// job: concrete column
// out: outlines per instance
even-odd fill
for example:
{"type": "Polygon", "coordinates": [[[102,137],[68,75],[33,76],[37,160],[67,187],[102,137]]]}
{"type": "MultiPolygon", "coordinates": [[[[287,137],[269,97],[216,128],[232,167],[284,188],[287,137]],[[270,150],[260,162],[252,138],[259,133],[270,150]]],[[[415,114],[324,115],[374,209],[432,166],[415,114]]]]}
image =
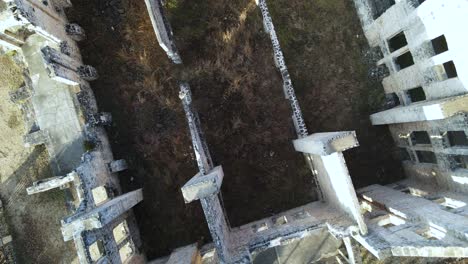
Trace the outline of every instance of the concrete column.
{"type": "Polygon", "coordinates": [[[74,180],[78,178],[78,174],[76,172],[72,172],[65,176],[60,176],[47,179],[38,181],[33,183],[33,186],[27,188],[27,194],[30,195],[38,193],[47,191],[53,189],[62,187],[69,183],[73,182],[74,180]]]}
{"type": "Polygon", "coordinates": [[[159,44],[167,54],[172,61],[177,64],[181,64],[182,62],[174,42],[172,30],[169,23],[167,21],[164,10],[161,0],[145,0],[150,18],[159,44]]]}
{"type": "Polygon", "coordinates": [[[358,246],[354,243],[353,242],[350,237],[344,237],[343,240],[347,251],[348,257],[350,264],[362,264],[362,259],[360,254],[360,250],[358,246]]]}

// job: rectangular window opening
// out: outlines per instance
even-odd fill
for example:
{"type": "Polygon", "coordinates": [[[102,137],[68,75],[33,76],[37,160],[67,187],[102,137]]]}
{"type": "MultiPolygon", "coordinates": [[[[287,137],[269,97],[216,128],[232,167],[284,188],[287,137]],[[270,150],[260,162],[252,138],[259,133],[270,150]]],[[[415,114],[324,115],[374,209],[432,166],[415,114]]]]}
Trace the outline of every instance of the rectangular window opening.
{"type": "Polygon", "coordinates": [[[92,195],[96,206],[98,206],[106,202],[109,198],[107,191],[107,190],[104,186],[100,186],[93,189],[92,190],[92,195]]]}
{"type": "Polygon", "coordinates": [[[307,211],[303,210],[298,212],[294,214],[293,213],[293,218],[297,220],[300,220],[305,219],[311,216],[307,211]]]}
{"type": "Polygon", "coordinates": [[[468,156],[464,155],[451,155],[450,158],[452,164],[452,168],[455,169],[460,169],[458,168],[464,169],[468,169],[468,156]]]}
{"type": "Polygon", "coordinates": [[[423,88],[421,87],[417,87],[415,88],[414,88],[407,90],[407,94],[410,99],[411,102],[417,102],[426,100],[426,96],[423,88]]]}
{"type": "Polygon", "coordinates": [[[444,238],[446,234],[446,232],[433,227],[429,227],[416,231],[417,234],[429,240],[440,240],[444,238]]]}
{"type": "Polygon", "coordinates": [[[456,68],[453,61],[450,61],[445,63],[444,62],[443,66],[447,75],[447,78],[454,78],[458,76],[456,68]]]}
{"type": "Polygon", "coordinates": [[[397,94],[395,93],[388,93],[390,94],[385,94],[385,107],[386,109],[390,109],[400,105],[400,100],[397,94]]]}
{"type": "Polygon", "coordinates": [[[105,254],[105,250],[104,243],[102,240],[97,240],[97,241],[90,245],[88,249],[91,259],[96,262],[97,261],[102,258],[105,254]]]}
{"type": "Polygon", "coordinates": [[[447,134],[450,145],[451,146],[468,146],[468,139],[464,131],[448,131],[447,134]]]}
{"type": "Polygon", "coordinates": [[[113,233],[114,239],[117,243],[118,244],[124,240],[128,235],[129,234],[128,229],[126,222],[126,220],[118,225],[113,229],[113,233]]]}
{"type": "Polygon", "coordinates": [[[389,214],[377,218],[377,224],[382,227],[389,228],[394,226],[398,226],[404,224],[405,224],[405,220],[401,218],[394,215],[389,214]]]}
{"type": "Polygon", "coordinates": [[[130,241],[123,246],[119,249],[119,253],[120,257],[122,263],[124,263],[128,260],[129,260],[132,255],[133,255],[134,251],[132,244],[130,241]]]}
{"type": "Polygon", "coordinates": [[[410,155],[409,154],[406,148],[399,148],[398,153],[398,159],[399,159],[403,161],[411,161],[410,155]]]}
{"type": "Polygon", "coordinates": [[[403,192],[410,195],[417,197],[421,197],[423,198],[429,195],[429,193],[425,191],[418,189],[410,187],[409,187],[406,189],[400,190],[403,192]]]}
{"type": "Polygon", "coordinates": [[[273,219],[273,222],[275,226],[278,226],[283,225],[287,223],[288,223],[288,218],[287,220],[286,216],[283,216],[273,219]]]}
{"type": "Polygon", "coordinates": [[[434,49],[434,51],[436,55],[448,51],[448,45],[447,43],[444,35],[443,35],[431,40],[432,45],[434,49]]]}
{"type": "Polygon", "coordinates": [[[382,15],[388,9],[395,4],[395,0],[381,0],[377,1],[371,1],[371,7],[373,15],[373,18],[376,19],[382,15]]]}
{"type": "Polygon", "coordinates": [[[431,144],[430,136],[429,135],[427,131],[413,131],[411,134],[411,140],[413,145],[417,145],[422,144],[424,145],[431,144]]]}
{"type": "Polygon", "coordinates": [[[252,227],[252,229],[254,233],[258,233],[264,231],[268,229],[268,224],[266,222],[259,224],[260,225],[254,224],[252,227]]]}
{"type": "Polygon", "coordinates": [[[449,209],[457,209],[466,206],[466,203],[461,201],[446,197],[442,197],[433,201],[449,209]]]}
{"type": "Polygon", "coordinates": [[[436,156],[435,156],[434,152],[428,151],[416,151],[417,156],[420,163],[429,163],[436,164],[437,162],[436,156]]]}
{"type": "Polygon", "coordinates": [[[403,31],[402,31],[388,40],[388,44],[390,51],[391,52],[395,51],[403,47],[404,47],[408,44],[405,35],[403,31]]]}
{"type": "Polygon", "coordinates": [[[407,51],[407,52],[399,56],[395,59],[395,62],[398,67],[399,70],[401,70],[413,65],[414,65],[414,61],[412,55],[410,51],[407,51]]]}

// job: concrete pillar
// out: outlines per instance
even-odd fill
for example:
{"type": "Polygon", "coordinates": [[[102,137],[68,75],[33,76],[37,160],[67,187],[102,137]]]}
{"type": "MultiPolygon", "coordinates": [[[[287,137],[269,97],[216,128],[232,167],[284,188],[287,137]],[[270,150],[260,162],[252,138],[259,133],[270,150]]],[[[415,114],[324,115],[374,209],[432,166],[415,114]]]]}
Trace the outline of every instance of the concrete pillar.
{"type": "Polygon", "coordinates": [[[169,23],[167,21],[164,10],[161,0],[145,0],[150,18],[159,44],[163,49],[172,61],[177,64],[181,64],[182,62],[174,42],[172,30],[169,23]]]}
{"type": "Polygon", "coordinates": [[[181,188],[184,199],[186,203],[201,199],[219,193],[221,187],[224,174],[221,166],[217,166],[212,170],[205,175],[202,175],[199,173],[195,176],[181,188]]]}
{"type": "Polygon", "coordinates": [[[80,213],[73,215],[62,220],[62,233],[65,241],[71,240],[82,232],[88,230],[101,228],[110,223],[118,217],[126,212],[143,200],[142,188],[138,190],[124,194],[109,201],[95,208],[88,212],[80,213]]]}
{"type": "Polygon", "coordinates": [[[360,250],[358,246],[359,245],[354,244],[350,237],[344,237],[343,240],[347,251],[349,263],[352,264],[362,264],[362,259],[360,254],[360,250]]]}
{"type": "Polygon", "coordinates": [[[359,142],[357,140],[355,131],[345,131],[343,132],[338,132],[318,133],[302,138],[293,141],[294,146],[295,150],[301,152],[316,155],[322,156],[326,156],[336,152],[342,152],[348,149],[353,148],[359,146],[359,142]]]}
{"type": "Polygon", "coordinates": [[[38,181],[33,183],[33,186],[27,188],[27,194],[30,195],[46,191],[57,188],[61,188],[67,184],[68,184],[74,181],[79,177],[77,173],[76,172],[72,172],[64,176],[60,176],[47,179],[38,181]]]}

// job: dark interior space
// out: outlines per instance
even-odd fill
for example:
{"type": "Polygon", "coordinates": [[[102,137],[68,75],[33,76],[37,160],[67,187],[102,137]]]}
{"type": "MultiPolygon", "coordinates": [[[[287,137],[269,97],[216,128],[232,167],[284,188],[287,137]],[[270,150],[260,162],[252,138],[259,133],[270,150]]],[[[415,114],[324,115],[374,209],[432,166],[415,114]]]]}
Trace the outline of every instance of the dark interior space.
{"type": "Polygon", "coordinates": [[[426,100],[426,96],[423,88],[421,87],[417,87],[408,90],[407,93],[412,103],[426,100]]]}
{"type": "Polygon", "coordinates": [[[429,135],[427,131],[413,131],[411,134],[411,138],[413,145],[424,144],[431,144],[431,141],[429,135]]]}
{"type": "Polygon", "coordinates": [[[465,132],[463,131],[448,131],[447,134],[449,141],[451,146],[468,146],[468,139],[465,132]]]}
{"type": "Polygon", "coordinates": [[[453,78],[454,78],[458,76],[457,71],[455,65],[453,61],[449,61],[449,62],[444,63],[443,66],[445,70],[448,79],[453,78]]]}
{"type": "Polygon", "coordinates": [[[395,4],[395,0],[372,0],[374,1],[370,1],[373,14],[373,18],[376,19],[382,15],[388,9],[395,4]]]}
{"type": "Polygon", "coordinates": [[[391,52],[395,51],[407,45],[408,44],[405,36],[404,32],[401,32],[396,35],[388,40],[388,44],[391,52]]]}
{"type": "Polygon", "coordinates": [[[434,152],[430,151],[416,151],[416,152],[419,162],[424,163],[429,163],[436,164],[437,162],[436,156],[435,156],[434,152]]]}
{"type": "Polygon", "coordinates": [[[395,59],[395,62],[398,67],[399,70],[401,70],[413,65],[414,65],[414,61],[412,55],[410,51],[407,52],[399,56],[395,59]]]}
{"type": "Polygon", "coordinates": [[[434,51],[436,55],[442,53],[446,51],[448,51],[448,45],[447,43],[444,35],[442,35],[432,40],[431,41],[432,45],[434,49],[434,51]]]}

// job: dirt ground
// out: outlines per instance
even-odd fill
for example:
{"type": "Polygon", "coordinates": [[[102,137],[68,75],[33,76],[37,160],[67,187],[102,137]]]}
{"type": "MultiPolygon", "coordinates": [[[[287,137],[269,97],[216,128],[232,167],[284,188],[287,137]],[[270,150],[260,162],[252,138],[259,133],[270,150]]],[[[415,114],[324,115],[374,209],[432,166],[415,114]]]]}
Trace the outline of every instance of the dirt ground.
{"type": "Polygon", "coordinates": [[[0,185],[0,198],[3,204],[3,208],[9,228],[10,233],[13,238],[13,245],[18,263],[72,263],[76,255],[73,243],[64,243],[60,229],[60,219],[66,216],[65,199],[62,191],[54,191],[32,196],[26,195],[26,187],[30,186],[35,181],[45,178],[52,177],[48,161],[48,155],[45,147],[25,148],[21,137],[25,134],[22,114],[19,108],[10,101],[9,92],[20,87],[23,81],[21,69],[16,66],[9,55],[0,55],[0,185]]]}
{"type": "Polygon", "coordinates": [[[376,183],[383,184],[393,182],[403,175],[400,162],[394,159],[396,150],[387,126],[372,126],[368,115],[382,110],[384,99],[383,88],[379,80],[372,77],[370,70],[375,64],[375,59],[371,55],[352,1],[328,0],[307,1],[299,0],[277,0],[269,2],[271,11],[290,71],[303,112],[310,133],[332,131],[355,130],[361,146],[345,152],[345,156],[349,170],[356,188],[376,183]]]}
{"type": "MultiPolygon", "coordinates": [[[[166,6],[180,52],[185,65],[184,69],[173,66],[158,45],[143,1],[119,0],[83,0],[75,2],[68,15],[71,20],[80,24],[86,30],[88,38],[80,44],[85,63],[95,66],[101,75],[92,85],[102,111],[112,112],[116,123],[109,133],[117,157],[129,160],[131,168],[122,175],[121,183],[124,189],[129,190],[143,186],[145,199],[136,211],[145,251],[149,258],[166,255],[176,247],[199,241],[209,241],[209,235],[199,203],[184,205],[180,189],[196,172],[188,129],[178,95],[177,79],[189,80],[214,162],[223,166],[225,173],[222,194],[231,225],[235,226],[313,201],[311,176],[300,154],[294,152],[291,141],[295,137],[289,106],[284,98],[281,79],[274,66],[271,43],[263,28],[261,15],[253,0],[209,0],[205,1],[167,0],[166,6]]],[[[383,89],[377,82],[368,80],[368,68],[371,62],[365,58],[367,46],[351,1],[325,0],[315,1],[293,0],[276,0],[269,3],[310,133],[343,130],[356,130],[362,147],[347,152],[346,157],[356,186],[364,186],[370,183],[385,183],[401,175],[400,164],[392,159],[393,145],[386,127],[372,127],[368,116],[383,104],[383,89]]]]}

